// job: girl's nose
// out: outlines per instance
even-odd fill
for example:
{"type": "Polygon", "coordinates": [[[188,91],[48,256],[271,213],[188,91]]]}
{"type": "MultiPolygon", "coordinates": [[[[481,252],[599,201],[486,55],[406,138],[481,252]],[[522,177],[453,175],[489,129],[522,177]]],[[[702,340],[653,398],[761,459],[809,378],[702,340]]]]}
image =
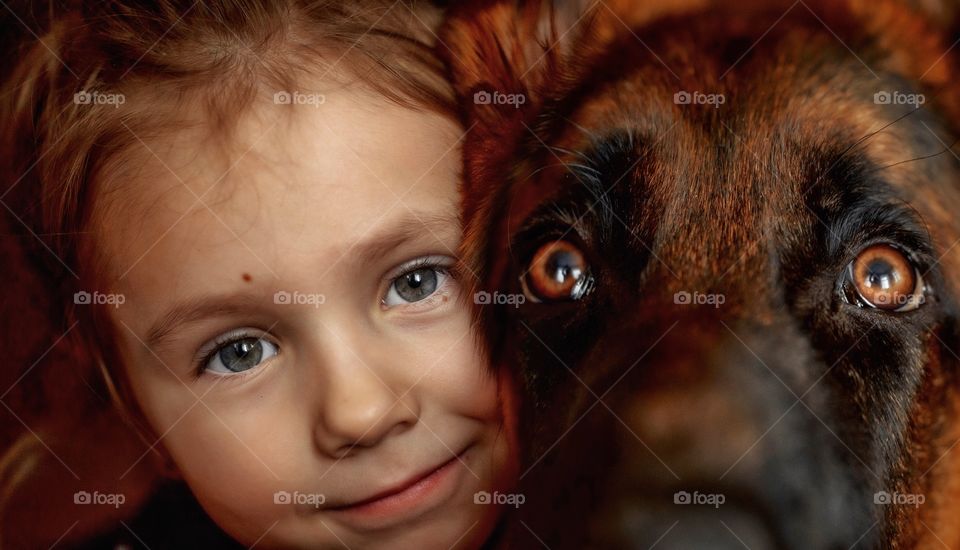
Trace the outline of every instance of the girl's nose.
{"type": "Polygon", "coordinates": [[[379,369],[355,355],[351,355],[351,360],[342,361],[340,365],[329,365],[327,369],[325,397],[323,401],[321,418],[317,426],[316,440],[323,453],[339,458],[366,447],[373,447],[388,437],[397,435],[417,424],[420,414],[419,405],[410,389],[391,382],[388,369],[379,369]]]}

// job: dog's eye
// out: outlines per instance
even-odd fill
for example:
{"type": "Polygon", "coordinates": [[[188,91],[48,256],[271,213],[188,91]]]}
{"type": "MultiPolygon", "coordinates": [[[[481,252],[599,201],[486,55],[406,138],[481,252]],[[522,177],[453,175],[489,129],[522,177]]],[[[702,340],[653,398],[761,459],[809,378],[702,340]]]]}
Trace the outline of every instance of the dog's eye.
{"type": "Polygon", "coordinates": [[[917,309],[923,302],[925,286],[922,277],[916,267],[902,251],[888,244],[877,244],[862,250],[847,269],[847,277],[855,293],[855,302],[861,305],[889,311],[901,312],[917,309]]]}
{"type": "Polygon", "coordinates": [[[579,248],[570,242],[561,240],[544,244],[535,252],[521,281],[526,296],[536,302],[579,300],[592,289],[592,279],[586,258],[579,248]]]}

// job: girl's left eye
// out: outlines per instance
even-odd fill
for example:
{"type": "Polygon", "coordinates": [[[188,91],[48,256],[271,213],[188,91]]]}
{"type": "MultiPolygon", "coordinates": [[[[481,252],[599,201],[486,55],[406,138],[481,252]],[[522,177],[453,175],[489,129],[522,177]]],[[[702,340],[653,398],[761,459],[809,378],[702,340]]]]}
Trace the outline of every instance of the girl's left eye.
{"type": "Polygon", "coordinates": [[[202,366],[204,370],[219,374],[235,374],[250,370],[258,366],[278,353],[278,347],[271,342],[262,338],[250,337],[241,337],[220,345],[207,357],[202,366]]]}
{"type": "Polygon", "coordinates": [[[392,279],[386,294],[382,301],[385,307],[391,307],[418,302],[430,297],[446,284],[450,276],[449,271],[447,267],[423,260],[417,262],[412,266],[408,267],[402,274],[392,279]]]}

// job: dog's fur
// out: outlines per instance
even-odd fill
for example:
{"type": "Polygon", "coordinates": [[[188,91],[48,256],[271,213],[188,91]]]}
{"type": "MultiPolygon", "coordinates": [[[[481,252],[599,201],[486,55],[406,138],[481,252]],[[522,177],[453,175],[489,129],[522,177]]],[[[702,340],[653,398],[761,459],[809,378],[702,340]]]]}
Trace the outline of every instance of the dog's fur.
{"type": "Polygon", "coordinates": [[[490,0],[457,5],[441,37],[468,128],[465,144],[465,271],[480,274],[479,291],[517,293],[534,249],[560,237],[582,248],[590,264],[596,287],[580,301],[479,306],[494,364],[514,368],[523,382],[521,432],[525,447],[520,489],[527,498],[513,519],[513,547],[586,548],[928,548],[960,546],[960,465],[958,295],[960,288],[960,162],[951,149],[960,133],[960,83],[950,7],[867,0],[601,2],[586,10],[574,5],[490,0]],[[906,250],[929,286],[926,303],[913,312],[894,314],[843,300],[843,271],[860,250],[874,242],[890,242],[906,250]],[[674,294],[681,291],[723,294],[720,307],[675,304],[674,294]],[[678,91],[724,94],[723,105],[677,105],[672,98],[678,91]],[[883,91],[926,95],[923,106],[876,104],[874,94],[883,91]],[[719,507],[674,504],[676,492],[725,495],[719,507]],[[523,105],[475,103],[477,91],[524,95],[523,105]],[[880,492],[924,496],[920,506],[875,504],[880,492]]]}

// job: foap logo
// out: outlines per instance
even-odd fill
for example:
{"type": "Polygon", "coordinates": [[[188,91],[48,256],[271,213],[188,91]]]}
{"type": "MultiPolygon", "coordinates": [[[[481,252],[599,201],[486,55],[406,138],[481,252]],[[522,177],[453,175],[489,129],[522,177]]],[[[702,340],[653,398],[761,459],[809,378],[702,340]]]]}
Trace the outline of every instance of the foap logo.
{"type": "Polygon", "coordinates": [[[478,305],[510,305],[516,308],[525,303],[527,297],[522,294],[517,294],[501,293],[497,291],[492,293],[485,291],[479,291],[474,294],[474,303],[478,305]]]}
{"type": "Polygon", "coordinates": [[[708,94],[698,91],[688,92],[690,91],[679,91],[674,94],[674,103],[678,105],[709,105],[717,108],[727,102],[724,94],[708,94]]]}
{"type": "Polygon", "coordinates": [[[120,493],[101,493],[97,491],[91,492],[83,491],[79,491],[74,494],[74,504],[81,505],[108,505],[117,508],[124,504],[126,499],[124,494],[120,493]]]}
{"type": "Polygon", "coordinates": [[[895,293],[891,295],[881,293],[872,298],[874,304],[878,306],[903,307],[912,304],[922,305],[926,302],[925,295],[921,293],[913,294],[907,294],[895,293]]]}
{"type": "Polygon", "coordinates": [[[686,291],[680,291],[674,294],[674,303],[678,305],[706,305],[718,308],[725,303],[725,295],[721,294],[701,293],[695,290],[693,293],[686,291]]]}
{"type": "Polygon", "coordinates": [[[296,490],[292,493],[285,491],[279,491],[274,494],[274,503],[281,505],[290,505],[309,506],[318,508],[326,502],[325,495],[320,493],[302,493],[296,490]]]}
{"type": "Polygon", "coordinates": [[[887,505],[912,506],[916,508],[925,503],[925,495],[921,494],[898,493],[896,492],[891,493],[886,491],[880,491],[874,494],[874,504],[879,505],[887,505]]]}
{"type": "Polygon", "coordinates": [[[674,494],[674,503],[678,505],[708,505],[717,508],[724,504],[726,499],[724,494],[714,494],[702,493],[695,491],[692,493],[685,491],[680,491],[674,494]]]}
{"type": "Polygon", "coordinates": [[[490,504],[495,505],[508,505],[517,508],[525,503],[525,495],[520,493],[501,493],[496,491],[492,493],[484,491],[480,491],[474,494],[474,504],[486,505],[490,504]]]}
{"type": "Polygon", "coordinates": [[[75,93],[73,101],[77,105],[111,105],[117,108],[126,102],[125,95],[116,93],[104,93],[93,90],[82,90],[75,93]]]}
{"type": "Polygon", "coordinates": [[[74,294],[74,304],[79,305],[111,305],[118,309],[125,301],[125,296],[122,294],[107,294],[96,291],[92,293],[85,291],[79,291],[74,294]]]}
{"type": "Polygon", "coordinates": [[[325,95],[316,93],[302,93],[298,91],[279,91],[274,94],[273,99],[274,103],[280,105],[308,105],[316,108],[325,103],[325,95]]]}
{"type": "Polygon", "coordinates": [[[474,93],[473,99],[476,105],[505,105],[512,106],[517,109],[526,102],[526,98],[524,94],[506,94],[496,91],[491,92],[483,90],[474,93]]]}
{"type": "Polygon", "coordinates": [[[298,291],[290,292],[281,290],[274,293],[274,303],[280,305],[310,305],[314,307],[318,307],[325,303],[325,295],[317,293],[302,293],[298,291]]]}
{"type": "Polygon", "coordinates": [[[900,91],[881,91],[874,94],[874,103],[878,105],[911,105],[917,108],[926,102],[924,94],[910,94],[899,92],[900,91]]]}

